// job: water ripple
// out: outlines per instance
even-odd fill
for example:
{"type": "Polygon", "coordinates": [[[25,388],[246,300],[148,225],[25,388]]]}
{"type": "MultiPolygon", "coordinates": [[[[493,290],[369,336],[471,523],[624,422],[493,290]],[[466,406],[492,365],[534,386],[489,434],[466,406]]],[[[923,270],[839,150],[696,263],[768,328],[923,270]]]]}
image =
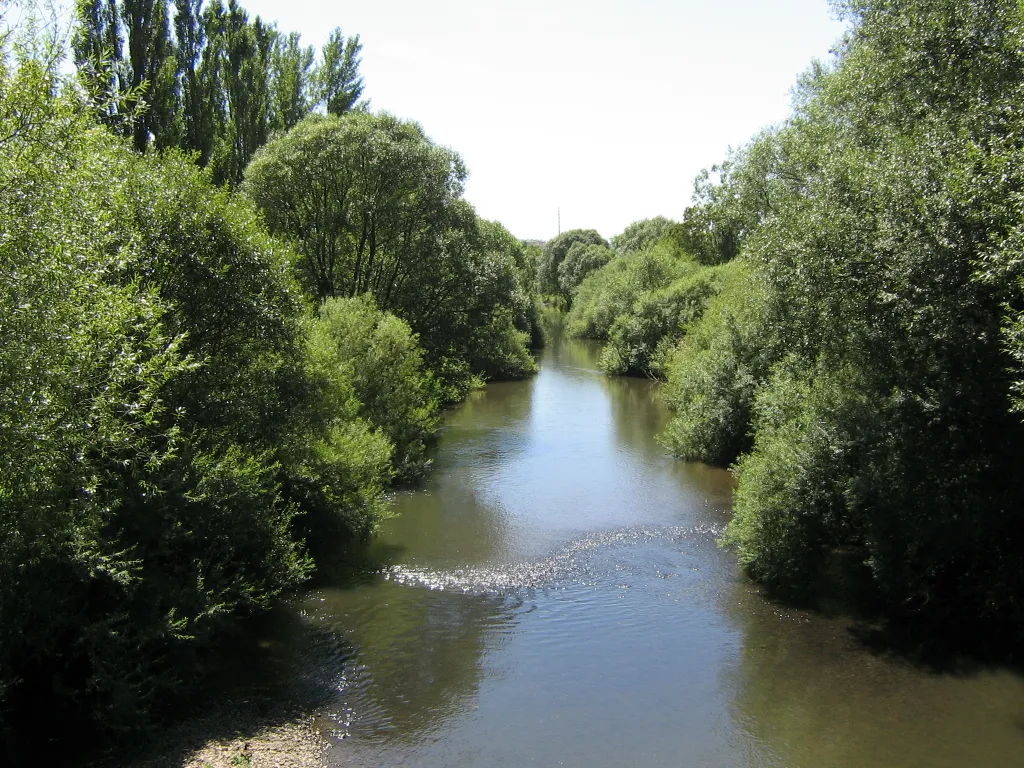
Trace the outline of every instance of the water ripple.
{"type": "Polygon", "coordinates": [[[554,554],[537,561],[486,566],[465,567],[441,570],[401,564],[388,567],[383,573],[385,579],[404,586],[423,587],[433,590],[449,590],[475,595],[504,595],[516,591],[536,589],[562,582],[586,583],[592,575],[589,561],[592,554],[599,550],[650,542],[713,541],[722,534],[721,527],[714,525],[695,526],[645,527],[621,529],[594,533],[572,542],[554,554]]]}

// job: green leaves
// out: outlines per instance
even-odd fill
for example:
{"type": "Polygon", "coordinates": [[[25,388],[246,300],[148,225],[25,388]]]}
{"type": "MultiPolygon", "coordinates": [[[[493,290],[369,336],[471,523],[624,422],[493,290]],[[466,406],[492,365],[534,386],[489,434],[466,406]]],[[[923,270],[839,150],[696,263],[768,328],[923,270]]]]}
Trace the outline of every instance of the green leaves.
{"type": "Polygon", "coordinates": [[[325,376],[337,382],[339,378],[345,382],[334,386],[350,387],[356,402],[355,413],[382,432],[394,447],[392,462],[399,479],[408,480],[420,475],[430,463],[425,457],[426,443],[436,426],[438,406],[431,392],[432,386],[424,365],[423,352],[407,324],[395,316],[379,311],[368,294],[358,298],[329,300],[320,308],[319,317],[311,332],[312,355],[325,376]]]}
{"type": "Polygon", "coordinates": [[[322,50],[322,62],[315,75],[315,90],[317,101],[323,104],[328,114],[341,116],[355,107],[364,89],[363,78],[358,72],[360,61],[359,55],[362,47],[358,35],[347,39],[343,35],[341,29],[336,27],[331,33],[322,50]]]}
{"type": "Polygon", "coordinates": [[[461,195],[466,172],[459,155],[428,140],[420,126],[388,115],[357,111],[342,116],[312,116],[262,149],[248,168],[242,190],[261,209],[272,232],[295,243],[300,256],[295,269],[301,285],[315,302],[371,294],[378,307],[403,319],[419,337],[429,365],[450,385],[460,362],[471,362],[474,372],[489,376],[526,375],[534,370],[519,330],[531,334],[536,318],[528,288],[532,273],[520,244],[498,225],[480,221],[461,195]],[[486,354],[500,347],[499,361],[489,361],[486,354]],[[503,343],[494,347],[495,333],[503,343]]]}
{"type": "Polygon", "coordinates": [[[538,280],[540,289],[542,293],[561,295],[566,302],[571,302],[571,288],[576,286],[563,286],[561,282],[561,265],[568,255],[571,248],[576,244],[587,245],[596,245],[608,248],[608,243],[594,230],[586,230],[578,229],[564,232],[545,244],[542,258],[538,267],[538,280]]]}
{"type": "Polygon", "coordinates": [[[12,124],[20,113],[34,117],[8,133],[0,164],[0,216],[5,234],[0,255],[0,456],[0,688],[5,689],[4,710],[17,718],[37,718],[36,706],[112,729],[141,726],[151,703],[181,682],[171,658],[211,636],[232,613],[259,608],[304,578],[310,566],[291,530],[297,506],[284,492],[279,447],[310,426],[304,415],[312,388],[303,383],[302,307],[289,281],[281,247],[260,230],[255,213],[216,190],[187,157],[138,155],[87,122],[85,109],[70,96],[53,96],[44,70],[29,64],[0,81],[0,123],[12,124]]]}
{"type": "MultiPolygon", "coordinates": [[[[951,622],[987,617],[1016,622],[1013,594],[1024,584],[1020,568],[1011,565],[1024,549],[1019,533],[1021,420],[1014,410],[1021,374],[1017,229],[1022,215],[1016,179],[1021,143],[1016,107],[1024,78],[1019,10],[1015,3],[904,0],[847,4],[856,22],[833,69],[816,66],[801,85],[794,118],[747,147],[719,185],[705,186],[700,209],[685,222],[739,223],[741,258],[753,265],[748,285],[756,314],[735,305],[722,323],[715,305],[678,348],[669,366],[669,392],[678,412],[664,439],[683,456],[728,461],[745,446],[743,424],[752,412],[752,448],[737,461],[737,513],[726,535],[753,574],[781,591],[799,592],[819,576],[834,548],[851,548],[872,571],[876,588],[894,614],[951,622]]],[[[725,231],[702,225],[697,234],[725,231]]]]}

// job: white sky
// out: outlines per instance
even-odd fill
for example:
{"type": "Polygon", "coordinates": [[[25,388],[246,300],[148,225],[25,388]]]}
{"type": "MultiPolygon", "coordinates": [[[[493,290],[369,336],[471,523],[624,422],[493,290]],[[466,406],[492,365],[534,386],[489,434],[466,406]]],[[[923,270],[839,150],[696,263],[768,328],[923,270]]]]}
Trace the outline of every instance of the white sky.
{"type": "Polygon", "coordinates": [[[756,131],[788,116],[791,87],[813,57],[825,58],[844,28],[833,18],[826,0],[515,0],[362,0],[351,4],[318,0],[240,0],[250,13],[276,22],[282,31],[299,31],[305,44],[321,45],[332,28],[339,25],[346,35],[359,33],[363,46],[362,71],[372,108],[419,121],[433,140],[459,151],[470,171],[465,195],[483,217],[499,220],[518,238],[548,239],[557,234],[559,207],[562,229],[595,228],[608,238],[633,221],[657,215],[679,219],[689,201],[696,172],[723,159],[729,146],[742,146],[756,131]]]}

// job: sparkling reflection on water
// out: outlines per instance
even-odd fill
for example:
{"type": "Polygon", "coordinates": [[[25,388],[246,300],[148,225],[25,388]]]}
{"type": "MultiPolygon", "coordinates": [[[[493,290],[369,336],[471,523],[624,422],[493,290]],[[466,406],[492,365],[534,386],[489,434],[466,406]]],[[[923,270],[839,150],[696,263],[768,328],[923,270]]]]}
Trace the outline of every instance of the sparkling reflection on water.
{"type": "Polygon", "coordinates": [[[429,481],[423,489],[399,494],[374,551],[380,570],[359,586],[317,589],[294,604],[287,638],[293,676],[323,733],[333,741],[328,760],[338,766],[866,766],[1024,765],[1024,683],[1009,671],[991,670],[940,676],[870,652],[856,642],[847,619],[783,610],[763,599],[715,542],[728,516],[732,481],[727,472],[673,461],[653,439],[666,417],[653,382],[606,378],[596,370],[593,344],[556,341],[543,357],[541,375],[530,381],[490,385],[448,416],[429,481]]]}

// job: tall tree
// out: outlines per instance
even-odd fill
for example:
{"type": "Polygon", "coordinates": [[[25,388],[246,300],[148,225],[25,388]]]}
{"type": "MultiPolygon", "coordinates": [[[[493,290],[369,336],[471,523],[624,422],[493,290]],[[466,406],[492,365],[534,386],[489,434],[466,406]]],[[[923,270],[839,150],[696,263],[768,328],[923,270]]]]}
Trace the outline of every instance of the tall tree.
{"type": "Polygon", "coordinates": [[[515,239],[491,226],[481,226],[471,206],[460,198],[466,171],[457,153],[433,143],[418,124],[356,109],[343,116],[313,115],[260,150],[246,171],[242,190],[259,205],[272,231],[296,242],[301,257],[296,263],[299,280],[316,301],[373,294],[379,307],[403,318],[421,338],[429,362],[444,380],[467,373],[467,363],[480,373],[504,376],[533,371],[526,348],[530,326],[529,295],[523,293],[520,277],[526,269],[524,256],[515,239]]]}
{"type": "Polygon", "coordinates": [[[151,136],[172,130],[177,93],[176,59],[170,33],[166,0],[122,0],[121,17],[124,24],[127,56],[124,60],[130,106],[141,99],[141,108],[137,110],[130,130],[135,150],[143,152],[147,149],[151,136]]]}
{"type": "Polygon", "coordinates": [[[609,243],[595,230],[574,229],[562,233],[547,243],[544,248],[544,254],[538,269],[538,275],[541,291],[550,294],[561,295],[566,302],[571,302],[569,290],[561,285],[559,268],[573,245],[580,243],[587,245],[598,245],[607,248],[609,243]]]}
{"type": "Polygon", "coordinates": [[[145,152],[153,135],[164,146],[178,143],[177,116],[178,66],[170,31],[166,0],[123,0],[119,8],[115,0],[81,0],[76,8],[77,24],[73,39],[74,57],[102,121],[120,133],[131,137],[136,151],[145,152]]]}
{"type": "Polygon", "coordinates": [[[292,32],[287,35],[278,34],[274,42],[271,59],[272,111],[272,124],[275,131],[289,130],[312,111],[312,98],[311,89],[315,52],[312,46],[301,46],[299,33],[292,32]]]}
{"type": "Polygon", "coordinates": [[[119,109],[117,97],[121,92],[122,56],[122,41],[119,15],[115,0],[79,0],[76,9],[76,23],[72,41],[73,58],[80,76],[84,81],[91,101],[101,122],[120,132],[125,117],[119,109]]]}
{"type": "Polygon", "coordinates": [[[219,183],[235,184],[240,182],[245,168],[257,149],[266,142],[270,131],[270,83],[271,51],[277,32],[258,17],[250,22],[247,12],[234,0],[230,0],[226,9],[217,2],[212,7],[207,35],[219,54],[218,69],[218,83],[221,87],[222,128],[218,134],[211,163],[215,180],[219,183]],[[215,29],[220,39],[214,40],[215,29]]]}
{"type": "Polygon", "coordinates": [[[201,14],[202,0],[175,0],[175,19],[174,24],[178,71],[180,79],[180,122],[181,126],[180,145],[183,149],[196,152],[205,160],[209,157],[211,127],[212,95],[208,92],[201,74],[201,63],[205,48],[206,36],[201,14]]]}
{"type": "Polygon", "coordinates": [[[347,39],[343,36],[341,28],[335,28],[322,49],[322,61],[316,73],[317,94],[318,102],[324,105],[328,114],[339,115],[344,114],[355,106],[362,94],[364,86],[363,79],[359,72],[361,45],[358,35],[347,39]]]}

